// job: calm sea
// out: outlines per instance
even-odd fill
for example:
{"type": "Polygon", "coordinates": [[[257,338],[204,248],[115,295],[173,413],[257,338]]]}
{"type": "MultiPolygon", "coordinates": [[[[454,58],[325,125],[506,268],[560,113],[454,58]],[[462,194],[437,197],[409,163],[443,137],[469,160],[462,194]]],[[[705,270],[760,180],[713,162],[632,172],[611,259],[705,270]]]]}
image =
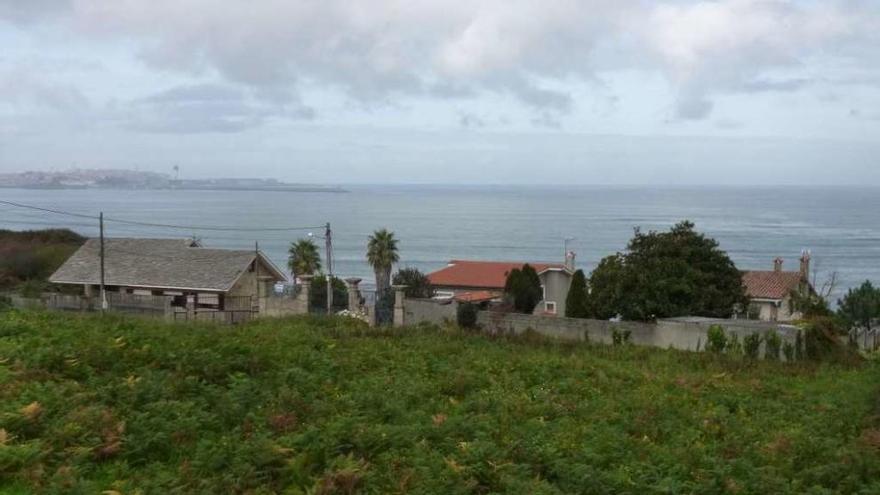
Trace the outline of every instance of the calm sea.
{"type": "MultiPolygon", "coordinates": [[[[717,239],[741,269],[771,269],[774,257],[784,257],[787,269],[796,270],[801,249],[811,249],[820,283],[834,271],[839,275],[839,291],[868,279],[880,283],[880,188],[733,187],[654,188],[650,187],[497,187],[427,186],[358,186],[343,194],[309,193],[192,191],[66,190],[53,191],[0,189],[0,199],[93,215],[102,210],[108,217],[156,223],[243,228],[317,227],[329,221],[333,229],[335,273],[373,278],[364,258],[367,237],[374,229],[386,227],[394,231],[400,242],[401,265],[428,271],[441,267],[450,259],[562,261],[564,238],[574,237],[568,248],[577,251],[579,267],[590,270],[600,258],[623,249],[635,228],[664,229],[685,218],[695,222],[698,229],[717,239]]],[[[318,227],[282,232],[219,231],[135,226],[106,222],[106,235],[124,237],[198,237],[209,247],[252,248],[255,241],[280,267],[285,265],[287,244],[310,233],[323,234],[318,227]]],[[[0,206],[0,227],[13,229],[67,227],[91,236],[97,234],[97,224],[89,220],[0,206]]]]}

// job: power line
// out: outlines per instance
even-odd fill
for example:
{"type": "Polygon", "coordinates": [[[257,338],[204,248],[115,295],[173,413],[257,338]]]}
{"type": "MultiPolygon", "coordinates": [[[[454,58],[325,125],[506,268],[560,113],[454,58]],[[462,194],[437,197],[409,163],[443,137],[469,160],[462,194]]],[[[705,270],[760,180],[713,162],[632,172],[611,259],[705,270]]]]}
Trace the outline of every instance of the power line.
{"type": "MultiPolygon", "coordinates": [[[[162,228],[179,229],[191,231],[195,230],[208,231],[245,232],[283,232],[299,230],[315,230],[324,228],[324,226],[304,226],[282,227],[257,227],[247,228],[237,227],[215,226],[180,225],[146,222],[105,217],[103,221],[131,225],[162,228]]],[[[41,207],[8,201],[4,200],[0,200],[0,204],[50,213],[94,220],[99,220],[99,216],[94,216],[78,213],[41,207]]]]}
{"type": "Polygon", "coordinates": [[[107,222],[112,222],[130,225],[145,226],[149,227],[166,228],[189,230],[216,231],[260,232],[282,232],[296,230],[314,230],[323,228],[323,226],[282,227],[263,227],[247,228],[235,227],[178,225],[155,223],[116,219],[107,217],[103,220],[107,222]]]}
{"type": "Polygon", "coordinates": [[[2,200],[0,200],[0,204],[4,204],[15,207],[28,209],[40,211],[57,214],[89,219],[98,220],[100,217],[88,215],[64,211],[45,208],[2,200]]]}

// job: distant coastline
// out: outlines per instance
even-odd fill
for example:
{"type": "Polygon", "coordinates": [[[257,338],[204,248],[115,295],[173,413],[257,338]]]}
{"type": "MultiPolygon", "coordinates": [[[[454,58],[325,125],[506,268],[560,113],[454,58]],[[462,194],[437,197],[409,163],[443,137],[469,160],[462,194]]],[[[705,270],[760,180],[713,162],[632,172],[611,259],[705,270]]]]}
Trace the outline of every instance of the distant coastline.
{"type": "Polygon", "coordinates": [[[299,192],[342,193],[350,192],[340,187],[314,184],[300,184],[280,182],[276,179],[250,178],[180,179],[161,173],[111,169],[74,169],[69,171],[52,172],[32,171],[7,174],[0,174],[0,188],[44,190],[112,189],[121,190],[188,190],[227,191],[299,192]]]}

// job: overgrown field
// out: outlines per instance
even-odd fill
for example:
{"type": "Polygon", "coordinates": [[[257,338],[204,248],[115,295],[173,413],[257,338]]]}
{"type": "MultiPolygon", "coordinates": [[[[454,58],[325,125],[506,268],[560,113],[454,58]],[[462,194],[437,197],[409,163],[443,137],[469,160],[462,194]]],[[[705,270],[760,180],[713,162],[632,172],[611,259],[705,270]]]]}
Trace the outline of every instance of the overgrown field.
{"type": "Polygon", "coordinates": [[[116,317],[82,317],[44,313],[0,313],[0,492],[9,493],[418,493],[880,493],[880,364],[870,361],[858,366],[754,363],[718,356],[642,348],[569,345],[530,339],[492,339],[447,329],[427,328],[380,332],[340,320],[301,319],[260,322],[240,327],[177,325],[116,317]]]}

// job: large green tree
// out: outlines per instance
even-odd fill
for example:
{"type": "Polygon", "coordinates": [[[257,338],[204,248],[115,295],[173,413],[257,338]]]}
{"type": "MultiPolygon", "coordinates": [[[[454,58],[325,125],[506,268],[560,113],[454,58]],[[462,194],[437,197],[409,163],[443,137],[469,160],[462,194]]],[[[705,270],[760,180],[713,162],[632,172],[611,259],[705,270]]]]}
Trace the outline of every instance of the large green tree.
{"type": "Polygon", "coordinates": [[[861,286],[855,289],[849,289],[846,295],[838,301],[838,315],[845,324],[848,330],[855,328],[864,330],[865,339],[867,339],[868,334],[873,328],[875,320],[880,319],[880,288],[875,288],[870,281],[865,281],[861,286]]]}
{"type": "Polygon", "coordinates": [[[301,239],[291,244],[288,250],[288,267],[296,282],[298,276],[307,275],[311,275],[317,272],[321,269],[321,261],[318,248],[314,242],[310,239],[301,239]]]}
{"type": "Polygon", "coordinates": [[[405,295],[410,298],[431,298],[434,294],[434,289],[430,281],[426,275],[416,268],[402,268],[393,276],[393,284],[407,286],[404,290],[405,295]]]}
{"type": "Polygon", "coordinates": [[[579,269],[574,272],[566,300],[566,304],[565,317],[586,318],[590,316],[587,284],[585,275],[583,271],[579,269]]]}
{"type": "Polygon", "coordinates": [[[374,232],[370,237],[368,241],[366,258],[373,269],[375,274],[377,289],[377,293],[382,294],[387,292],[391,283],[391,275],[393,264],[399,260],[397,240],[394,236],[394,233],[385,229],[381,229],[374,232]]]}
{"type": "Polygon", "coordinates": [[[513,269],[508,275],[505,285],[505,296],[517,312],[522,313],[529,314],[533,312],[536,305],[541,301],[543,293],[541,286],[540,280],[535,269],[528,264],[524,264],[521,269],[513,269]]]}
{"type": "Polygon", "coordinates": [[[609,319],[618,316],[621,310],[622,300],[621,292],[622,288],[621,279],[624,275],[624,254],[618,253],[602,259],[591,275],[589,281],[590,290],[589,311],[590,316],[600,319],[609,319]]]}
{"type": "Polygon", "coordinates": [[[602,261],[590,277],[594,316],[605,318],[620,315],[625,319],[646,321],[658,318],[680,316],[730,317],[736,307],[744,307],[747,302],[740,272],[715,240],[695,231],[693,222],[683,221],[667,232],[652,231],[644,233],[637,229],[625,252],[610,256],[602,261]]]}

